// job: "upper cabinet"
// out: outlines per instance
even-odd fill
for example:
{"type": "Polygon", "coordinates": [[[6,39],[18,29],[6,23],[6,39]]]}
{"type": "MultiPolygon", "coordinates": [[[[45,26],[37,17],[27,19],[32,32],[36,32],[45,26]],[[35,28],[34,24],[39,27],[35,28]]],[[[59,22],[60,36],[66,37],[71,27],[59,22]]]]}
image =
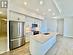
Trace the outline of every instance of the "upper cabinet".
{"type": "Polygon", "coordinates": [[[42,20],[35,18],[30,17],[26,16],[25,19],[25,23],[29,24],[31,26],[33,24],[38,24],[38,27],[40,27],[41,23],[42,20]]]}
{"type": "Polygon", "coordinates": [[[11,12],[10,10],[9,15],[9,20],[18,21],[24,21],[25,20],[25,16],[21,14],[15,12],[11,12]]]}

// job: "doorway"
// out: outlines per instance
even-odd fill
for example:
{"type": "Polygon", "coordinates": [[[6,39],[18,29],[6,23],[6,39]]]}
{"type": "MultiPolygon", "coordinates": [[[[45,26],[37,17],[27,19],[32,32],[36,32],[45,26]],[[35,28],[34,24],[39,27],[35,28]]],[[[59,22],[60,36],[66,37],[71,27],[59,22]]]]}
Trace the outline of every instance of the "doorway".
{"type": "Polygon", "coordinates": [[[7,18],[3,17],[5,18],[0,17],[0,53],[2,53],[6,51],[7,49],[7,21],[5,19],[7,18]]]}
{"type": "Polygon", "coordinates": [[[64,27],[64,19],[58,19],[57,22],[57,29],[58,35],[62,35],[63,37],[64,27]]]}
{"type": "MultiPolygon", "coordinates": [[[[4,53],[5,52],[7,51],[7,8],[2,8],[2,7],[0,7],[0,54],[4,53]]],[[[4,1],[4,0],[1,0],[1,1],[4,1]]],[[[5,1],[6,1],[6,0],[5,1]]]]}

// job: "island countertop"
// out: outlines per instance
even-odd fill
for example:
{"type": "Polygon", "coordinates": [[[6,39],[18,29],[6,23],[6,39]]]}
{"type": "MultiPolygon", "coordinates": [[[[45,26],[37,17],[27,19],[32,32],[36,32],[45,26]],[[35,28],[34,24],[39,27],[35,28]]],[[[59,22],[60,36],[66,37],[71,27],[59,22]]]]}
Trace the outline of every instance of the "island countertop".
{"type": "Polygon", "coordinates": [[[48,50],[50,50],[51,47],[54,46],[55,42],[56,44],[56,37],[57,33],[53,32],[49,32],[49,34],[45,35],[46,34],[42,34],[32,35],[30,38],[30,51],[31,55],[45,55],[46,54],[48,50]]]}
{"type": "Polygon", "coordinates": [[[32,35],[34,36],[30,37],[37,41],[43,43],[49,40],[53,35],[57,35],[57,33],[53,32],[49,32],[49,34],[48,35],[42,34],[32,35]]]}

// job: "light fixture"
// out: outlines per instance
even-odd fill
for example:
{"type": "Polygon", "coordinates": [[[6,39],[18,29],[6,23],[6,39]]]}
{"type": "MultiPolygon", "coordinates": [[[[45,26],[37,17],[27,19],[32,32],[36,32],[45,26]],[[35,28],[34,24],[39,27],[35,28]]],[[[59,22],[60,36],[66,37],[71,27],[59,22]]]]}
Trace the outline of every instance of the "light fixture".
{"type": "Polygon", "coordinates": [[[55,15],[55,13],[52,14],[55,15]]]}
{"type": "Polygon", "coordinates": [[[43,3],[43,1],[40,1],[40,5],[44,4],[43,3]]]}
{"type": "Polygon", "coordinates": [[[0,11],[0,14],[4,13],[0,11]]]}
{"type": "Polygon", "coordinates": [[[48,9],[48,11],[53,11],[50,9],[48,9]]]}
{"type": "Polygon", "coordinates": [[[27,4],[27,2],[24,2],[25,7],[27,4]]]}

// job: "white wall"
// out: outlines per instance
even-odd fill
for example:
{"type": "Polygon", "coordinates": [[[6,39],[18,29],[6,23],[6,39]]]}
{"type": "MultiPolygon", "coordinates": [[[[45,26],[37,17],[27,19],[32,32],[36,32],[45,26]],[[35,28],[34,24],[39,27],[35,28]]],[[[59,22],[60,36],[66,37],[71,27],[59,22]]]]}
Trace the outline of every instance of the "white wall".
{"type": "Polygon", "coordinates": [[[57,19],[53,19],[51,18],[47,20],[48,31],[53,32],[57,32],[57,19]]]}
{"type": "Polygon", "coordinates": [[[67,37],[73,37],[73,18],[68,18],[64,19],[64,36],[67,37]]]}
{"type": "Polygon", "coordinates": [[[44,32],[57,32],[57,19],[47,18],[45,18],[42,22],[42,24],[41,31],[44,32]]]}
{"type": "Polygon", "coordinates": [[[47,20],[47,19],[46,17],[43,21],[42,19],[40,31],[42,33],[48,32],[47,20]]]}

